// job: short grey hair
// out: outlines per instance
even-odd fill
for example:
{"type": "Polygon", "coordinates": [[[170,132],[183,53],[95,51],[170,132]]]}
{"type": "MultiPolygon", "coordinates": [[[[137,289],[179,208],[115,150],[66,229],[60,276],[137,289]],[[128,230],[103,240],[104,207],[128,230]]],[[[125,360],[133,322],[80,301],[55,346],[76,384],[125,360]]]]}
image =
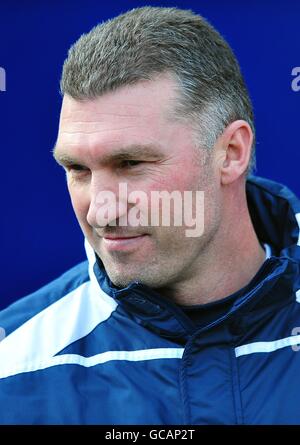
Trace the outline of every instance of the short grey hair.
{"type": "Polygon", "coordinates": [[[237,60],[231,48],[220,34],[202,17],[188,10],[159,7],[144,7],[134,9],[96,26],[89,32],[83,35],[69,49],[68,56],[64,63],[60,87],[62,95],[66,94],[77,100],[93,99],[109,91],[113,91],[122,86],[134,84],[142,80],[153,80],[158,74],[170,73],[178,82],[180,94],[176,109],[177,117],[185,119],[189,119],[198,130],[200,145],[205,148],[210,149],[227,126],[234,121],[240,119],[247,121],[253,132],[254,137],[250,162],[246,173],[250,174],[255,166],[255,131],[252,104],[237,60]]]}

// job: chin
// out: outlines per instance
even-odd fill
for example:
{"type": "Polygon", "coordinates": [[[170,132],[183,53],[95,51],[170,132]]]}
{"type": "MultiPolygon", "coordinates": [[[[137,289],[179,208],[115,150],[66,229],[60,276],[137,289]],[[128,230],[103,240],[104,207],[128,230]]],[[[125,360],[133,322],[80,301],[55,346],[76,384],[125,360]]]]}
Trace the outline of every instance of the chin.
{"type": "Polygon", "coordinates": [[[129,273],[131,274],[121,273],[116,273],[116,271],[113,272],[107,271],[107,273],[111,281],[115,286],[120,287],[124,287],[128,286],[131,282],[136,281],[140,281],[140,277],[139,274],[135,274],[129,273]]]}
{"type": "Polygon", "coordinates": [[[134,280],[129,280],[117,278],[117,279],[110,278],[113,285],[120,288],[124,288],[128,286],[132,281],[136,281],[134,280]]]}
{"type": "Polygon", "coordinates": [[[164,276],[163,278],[155,269],[145,265],[142,269],[139,265],[124,265],[108,264],[105,268],[108,275],[111,281],[115,286],[120,287],[125,287],[134,281],[138,281],[138,282],[147,286],[155,288],[161,286],[166,281],[164,276]],[[148,271],[145,274],[145,269],[148,271]]]}

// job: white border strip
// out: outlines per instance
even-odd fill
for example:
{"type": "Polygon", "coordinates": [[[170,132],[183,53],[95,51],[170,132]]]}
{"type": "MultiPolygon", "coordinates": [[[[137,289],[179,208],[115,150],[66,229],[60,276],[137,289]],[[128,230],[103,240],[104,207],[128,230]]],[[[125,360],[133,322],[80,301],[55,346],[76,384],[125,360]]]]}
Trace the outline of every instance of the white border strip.
{"type": "Polygon", "coordinates": [[[255,353],[266,353],[275,351],[282,348],[300,344],[300,335],[295,335],[293,336],[273,341],[265,342],[256,342],[240,346],[235,349],[235,353],[236,357],[238,357],[255,353]]]}
{"type": "Polygon", "coordinates": [[[298,225],[299,229],[299,233],[297,245],[300,246],[300,213],[299,213],[295,214],[295,215],[298,225]]]}
{"type": "Polygon", "coordinates": [[[262,244],[264,245],[266,256],[265,255],[265,260],[269,259],[272,255],[272,251],[270,245],[269,245],[266,243],[262,244]]]}
{"type": "Polygon", "coordinates": [[[296,290],[296,302],[300,303],[300,288],[297,292],[296,290]]]}
{"type": "Polygon", "coordinates": [[[123,361],[139,361],[161,359],[181,359],[185,348],[154,348],[156,349],[151,349],[128,351],[109,351],[95,355],[90,357],[86,357],[75,354],[66,354],[55,356],[45,360],[28,363],[26,365],[13,367],[9,369],[1,369],[0,374],[0,378],[4,378],[16,375],[22,373],[37,371],[60,365],[78,365],[89,368],[90,367],[116,360],[123,361]]]}

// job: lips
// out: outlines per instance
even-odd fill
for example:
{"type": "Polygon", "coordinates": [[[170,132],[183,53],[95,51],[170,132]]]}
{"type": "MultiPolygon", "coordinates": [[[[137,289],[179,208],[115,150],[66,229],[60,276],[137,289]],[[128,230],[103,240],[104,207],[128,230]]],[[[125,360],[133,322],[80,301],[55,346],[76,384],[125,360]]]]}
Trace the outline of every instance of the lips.
{"type": "Polygon", "coordinates": [[[143,232],[141,233],[134,231],[129,231],[124,228],[118,227],[113,227],[115,228],[110,227],[106,227],[106,228],[101,230],[100,228],[94,229],[95,233],[101,238],[110,239],[124,239],[133,238],[145,235],[147,233],[143,232]]]}
{"type": "Polygon", "coordinates": [[[140,247],[145,240],[149,236],[146,234],[141,234],[137,235],[129,235],[125,236],[115,235],[107,235],[102,238],[105,249],[109,251],[115,251],[134,250],[140,247]]]}
{"type": "Polygon", "coordinates": [[[108,235],[110,236],[104,236],[103,238],[110,240],[122,240],[136,238],[144,235],[136,235],[120,236],[114,236],[108,235]]]}

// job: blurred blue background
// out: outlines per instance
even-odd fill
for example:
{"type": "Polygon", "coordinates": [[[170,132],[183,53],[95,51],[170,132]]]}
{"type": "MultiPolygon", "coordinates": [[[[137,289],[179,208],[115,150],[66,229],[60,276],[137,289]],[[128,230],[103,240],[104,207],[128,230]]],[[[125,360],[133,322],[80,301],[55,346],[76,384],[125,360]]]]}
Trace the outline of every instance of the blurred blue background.
{"type": "Polygon", "coordinates": [[[134,7],[145,5],[190,8],[206,17],[222,34],[232,47],[239,61],[247,83],[254,106],[257,130],[257,174],[286,184],[300,196],[299,166],[300,162],[299,135],[300,130],[299,117],[300,93],[292,90],[292,69],[300,65],[300,42],[299,38],[300,2],[292,0],[265,1],[253,0],[248,2],[207,0],[189,1],[114,1],[106,4],[97,0],[67,1],[32,1],[0,0],[0,66],[6,70],[6,91],[0,93],[1,195],[1,279],[0,308],[40,287],[85,258],[82,235],[70,204],[63,172],[55,163],[50,152],[55,142],[61,102],[59,87],[61,68],[69,47],[83,32],[87,32],[97,23],[134,7]]]}

